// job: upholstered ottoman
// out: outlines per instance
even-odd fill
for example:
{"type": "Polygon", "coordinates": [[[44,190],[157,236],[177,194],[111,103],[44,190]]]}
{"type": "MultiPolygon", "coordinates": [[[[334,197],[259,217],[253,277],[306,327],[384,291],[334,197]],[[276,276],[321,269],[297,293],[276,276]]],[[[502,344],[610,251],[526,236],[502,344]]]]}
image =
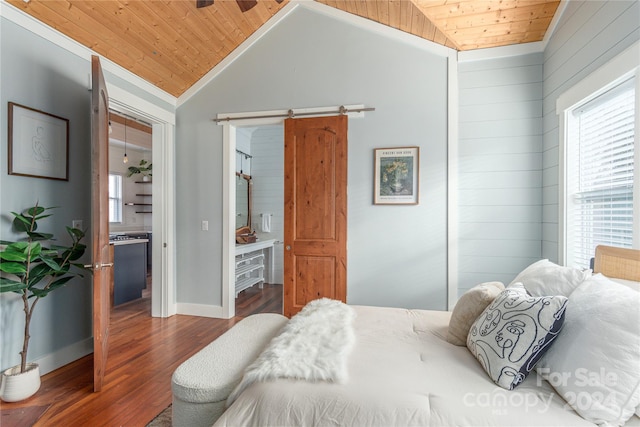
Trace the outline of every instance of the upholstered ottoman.
{"type": "Polygon", "coordinates": [[[174,427],[182,427],[211,426],[225,410],[226,399],[242,378],[245,368],[255,360],[271,340],[281,329],[289,319],[281,315],[270,313],[263,313],[250,316],[240,321],[225,333],[181,364],[174,372],[172,378],[172,392],[173,396],[172,413],[172,423],[174,427]]]}

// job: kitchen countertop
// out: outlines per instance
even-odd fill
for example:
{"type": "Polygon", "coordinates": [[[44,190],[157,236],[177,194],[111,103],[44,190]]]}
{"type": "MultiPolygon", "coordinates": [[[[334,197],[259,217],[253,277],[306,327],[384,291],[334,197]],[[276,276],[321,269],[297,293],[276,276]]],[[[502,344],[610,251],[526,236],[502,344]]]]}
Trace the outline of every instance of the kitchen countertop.
{"type": "Polygon", "coordinates": [[[120,235],[139,234],[152,233],[152,231],[140,230],[129,230],[127,231],[110,231],[109,234],[112,235],[120,235]]]}
{"type": "Polygon", "coordinates": [[[115,246],[131,244],[144,243],[148,243],[149,239],[128,239],[126,240],[110,240],[109,243],[110,244],[115,246]]]}
{"type": "Polygon", "coordinates": [[[235,255],[241,255],[253,251],[273,247],[276,241],[275,239],[269,239],[267,240],[259,240],[255,242],[251,243],[241,244],[235,244],[235,255]]]}

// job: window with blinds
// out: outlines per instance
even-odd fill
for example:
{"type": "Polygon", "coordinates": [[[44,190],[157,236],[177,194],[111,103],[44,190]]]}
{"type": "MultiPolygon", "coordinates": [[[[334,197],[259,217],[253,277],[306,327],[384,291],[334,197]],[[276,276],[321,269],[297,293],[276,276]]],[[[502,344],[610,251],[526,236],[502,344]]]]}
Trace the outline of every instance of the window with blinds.
{"type": "Polygon", "coordinates": [[[122,208],[123,204],[122,189],[122,176],[115,174],[109,174],[109,222],[116,223],[122,223],[122,208]]]}
{"type": "Polygon", "coordinates": [[[573,110],[567,116],[567,206],[567,265],[588,268],[596,246],[602,244],[623,247],[633,247],[633,197],[634,174],[638,173],[634,160],[635,130],[635,78],[631,78],[573,110]]]}

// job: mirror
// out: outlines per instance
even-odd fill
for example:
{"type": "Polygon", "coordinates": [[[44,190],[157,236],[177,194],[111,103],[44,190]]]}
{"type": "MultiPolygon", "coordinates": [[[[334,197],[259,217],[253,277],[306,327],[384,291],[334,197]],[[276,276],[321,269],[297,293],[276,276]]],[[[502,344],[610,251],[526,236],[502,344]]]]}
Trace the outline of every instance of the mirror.
{"type": "Polygon", "coordinates": [[[251,228],[251,188],[252,184],[250,175],[236,173],[236,229],[247,227],[251,228]]]}

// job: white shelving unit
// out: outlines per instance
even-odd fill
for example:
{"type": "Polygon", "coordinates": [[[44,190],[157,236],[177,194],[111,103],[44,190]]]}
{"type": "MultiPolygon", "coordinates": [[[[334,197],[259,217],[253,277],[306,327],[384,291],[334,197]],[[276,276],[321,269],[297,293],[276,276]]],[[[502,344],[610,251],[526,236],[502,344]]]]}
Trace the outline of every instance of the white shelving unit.
{"type": "Polygon", "coordinates": [[[258,283],[261,289],[264,282],[264,255],[261,249],[254,252],[236,256],[236,272],[235,293],[237,297],[240,292],[258,283]]]}
{"type": "Polygon", "coordinates": [[[273,267],[273,248],[274,240],[268,240],[254,243],[238,245],[236,246],[235,269],[235,296],[237,297],[240,292],[257,284],[262,288],[265,281],[265,275],[269,281],[273,267]]]}

